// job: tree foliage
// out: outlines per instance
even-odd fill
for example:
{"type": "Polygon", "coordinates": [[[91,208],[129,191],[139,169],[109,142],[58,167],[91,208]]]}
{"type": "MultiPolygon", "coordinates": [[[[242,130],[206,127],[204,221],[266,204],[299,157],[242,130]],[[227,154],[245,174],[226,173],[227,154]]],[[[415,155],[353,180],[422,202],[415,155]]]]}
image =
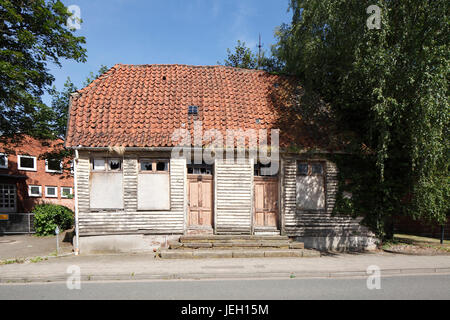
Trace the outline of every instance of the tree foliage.
{"type": "Polygon", "coordinates": [[[245,42],[238,41],[233,53],[228,47],[227,52],[227,57],[224,61],[224,65],[232,67],[248,69],[256,69],[258,65],[258,60],[257,56],[253,53],[251,49],[246,46],[245,42]]]}
{"type": "Polygon", "coordinates": [[[283,66],[282,62],[274,55],[268,55],[265,50],[261,50],[260,56],[259,54],[253,52],[250,48],[246,46],[245,42],[238,41],[233,53],[228,47],[227,52],[227,57],[224,61],[224,65],[238,68],[251,69],[259,69],[264,70],[270,72],[279,72],[282,70],[283,66]]]}
{"type": "MultiPolygon", "coordinates": [[[[65,82],[62,90],[58,91],[54,85],[50,91],[52,98],[51,104],[52,110],[55,113],[50,124],[51,127],[56,136],[64,137],[66,133],[68,117],[70,96],[72,92],[73,93],[78,90],[77,86],[71,81],[70,77],[68,77],[65,82]]],[[[92,72],[92,70],[83,83],[83,86],[87,86],[93,81],[108,70],[108,67],[104,65],[101,65],[97,73],[92,72]]]]}
{"type": "Polygon", "coordinates": [[[365,208],[368,219],[375,222],[377,231],[383,236],[386,230],[386,221],[399,214],[407,214],[416,218],[443,223],[449,211],[450,182],[449,177],[449,121],[450,113],[448,101],[449,63],[449,25],[448,12],[449,2],[444,0],[425,1],[421,0],[390,1],[381,0],[376,3],[381,8],[381,29],[369,29],[365,23],[369,16],[365,11],[374,1],[330,0],[292,0],[290,5],[293,15],[291,24],[284,24],[277,31],[278,42],[273,51],[284,64],[284,71],[298,75],[307,86],[319,92],[332,106],[339,118],[341,127],[355,132],[358,138],[357,143],[366,147],[361,154],[368,162],[368,169],[376,167],[376,178],[370,190],[365,189],[367,202],[373,205],[365,208]]]}
{"type": "Polygon", "coordinates": [[[52,110],[41,101],[41,96],[54,80],[47,67],[49,62],[59,65],[61,58],[84,62],[86,58],[86,49],[81,46],[85,43],[84,37],[78,37],[74,35],[74,31],[66,28],[66,21],[71,15],[61,1],[57,0],[0,0],[0,131],[6,136],[17,132],[28,133],[35,136],[49,137],[53,133],[47,128],[47,123],[52,120],[52,110]]]}

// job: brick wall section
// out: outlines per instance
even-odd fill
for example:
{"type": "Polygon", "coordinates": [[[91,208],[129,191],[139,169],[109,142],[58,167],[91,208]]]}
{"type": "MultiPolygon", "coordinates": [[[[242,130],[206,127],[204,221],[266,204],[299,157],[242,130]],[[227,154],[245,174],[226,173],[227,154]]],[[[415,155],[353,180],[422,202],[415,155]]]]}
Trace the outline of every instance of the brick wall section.
{"type": "MultiPolygon", "coordinates": [[[[0,142],[0,153],[6,153],[8,156],[8,169],[0,169],[0,174],[26,176],[26,179],[20,179],[2,176],[0,178],[0,183],[8,183],[16,185],[17,193],[17,212],[30,212],[37,203],[48,202],[64,205],[74,210],[74,199],[61,198],[61,187],[71,187],[74,191],[73,175],[70,174],[70,166],[63,170],[63,173],[52,173],[46,172],[45,163],[45,159],[39,159],[39,156],[47,152],[53,152],[62,148],[63,140],[47,141],[38,140],[28,136],[24,136],[21,141],[17,139],[4,142],[0,142]],[[37,166],[36,171],[19,170],[17,161],[18,159],[17,155],[26,155],[33,156],[37,158],[36,162],[37,166]],[[28,197],[28,185],[34,185],[41,186],[42,190],[42,197],[28,197]],[[57,187],[58,198],[54,198],[45,196],[45,186],[53,186],[57,187]]],[[[65,162],[70,159],[64,159],[65,162]]]]}

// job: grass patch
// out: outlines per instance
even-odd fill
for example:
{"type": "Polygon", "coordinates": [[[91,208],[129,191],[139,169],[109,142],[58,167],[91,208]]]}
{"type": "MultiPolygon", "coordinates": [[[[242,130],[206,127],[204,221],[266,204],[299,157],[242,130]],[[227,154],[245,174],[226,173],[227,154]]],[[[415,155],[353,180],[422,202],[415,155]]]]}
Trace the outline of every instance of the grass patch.
{"type": "Polygon", "coordinates": [[[446,252],[450,252],[450,240],[444,240],[443,244],[440,244],[440,239],[412,235],[400,234],[395,234],[393,239],[384,242],[381,249],[388,250],[395,246],[406,246],[420,248],[425,249],[427,248],[446,252]]]}
{"type": "Polygon", "coordinates": [[[18,258],[14,258],[16,259],[12,259],[0,260],[0,265],[4,265],[18,263],[24,263],[25,261],[24,259],[18,258]]]}

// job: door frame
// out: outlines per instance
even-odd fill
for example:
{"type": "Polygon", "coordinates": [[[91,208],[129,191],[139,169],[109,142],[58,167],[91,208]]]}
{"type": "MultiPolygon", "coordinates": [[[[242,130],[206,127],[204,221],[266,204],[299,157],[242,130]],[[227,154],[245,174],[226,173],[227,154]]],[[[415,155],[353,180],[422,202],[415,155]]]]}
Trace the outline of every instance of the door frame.
{"type": "Polygon", "coordinates": [[[276,183],[276,189],[277,203],[276,222],[275,229],[281,232],[281,212],[280,189],[280,180],[281,180],[279,175],[273,176],[257,176],[253,175],[252,200],[252,234],[256,233],[254,228],[263,227],[265,226],[256,226],[256,212],[255,199],[256,201],[255,192],[255,182],[260,181],[264,182],[265,181],[272,181],[276,183]]]}
{"type": "Polygon", "coordinates": [[[186,180],[187,184],[186,188],[187,200],[187,205],[186,230],[193,229],[202,229],[200,225],[191,225],[190,222],[190,180],[194,180],[196,181],[203,180],[206,176],[206,180],[211,181],[211,225],[204,228],[209,230],[209,226],[214,232],[215,228],[215,205],[214,198],[215,179],[214,174],[186,174],[186,180]]]}

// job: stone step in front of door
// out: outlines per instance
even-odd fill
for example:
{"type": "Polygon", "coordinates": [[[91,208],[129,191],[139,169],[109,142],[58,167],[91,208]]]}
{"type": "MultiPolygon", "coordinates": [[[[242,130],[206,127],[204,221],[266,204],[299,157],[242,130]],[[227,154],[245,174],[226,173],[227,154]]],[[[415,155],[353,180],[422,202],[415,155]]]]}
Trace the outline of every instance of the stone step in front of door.
{"type": "Polygon", "coordinates": [[[235,241],[239,242],[250,241],[289,241],[289,238],[287,236],[275,235],[186,235],[180,237],[180,243],[196,242],[194,243],[203,242],[231,242],[235,241]]]}
{"type": "Polygon", "coordinates": [[[199,249],[203,248],[224,249],[250,249],[267,248],[290,249],[303,249],[305,245],[301,242],[279,241],[226,241],[204,242],[178,242],[172,241],[168,243],[170,249],[199,249]]]}
{"type": "Polygon", "coordinates": [[[163,259],[191,259],[226,258],[241,258],[284,257],[295,257],[299,258],[316,257],[320,257],[320,252],[308,249],[265,249],[243,250],[224,250],[204,249],[178,250],[164,249],[159,252],[159,256],[163,259]]]}

